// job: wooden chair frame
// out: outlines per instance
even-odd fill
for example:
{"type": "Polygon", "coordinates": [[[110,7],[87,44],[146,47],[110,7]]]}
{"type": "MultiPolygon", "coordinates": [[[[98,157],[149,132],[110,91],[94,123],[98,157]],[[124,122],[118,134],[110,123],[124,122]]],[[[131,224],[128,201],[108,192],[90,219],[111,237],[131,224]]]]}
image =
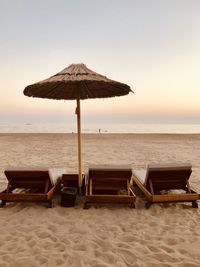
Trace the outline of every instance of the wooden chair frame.
{"type": "Polygon", "coordinates": [[[174,170],[170,171],[170,167],[168,170],[162,170],[162,169],[155,171],[150,171],[146,178],[145,184],[144,185],[136,175],[132,176],[133,185],[136,184],[144,194],[147,199],[146,207],[149,208],[151,204],[155,203],[174,202],[192,202],[192,208],[198,208],[198,204],[197,201],[200,197],[200,195],[191,189],[189,182],[189,178],[192,172],[191,168],[187,170],[174,171],[174,170]],[[178,190],[181,189],[185,191],[185,193],[171,194],[161,194],[160,191],[165,190],[172,190],[174,189],[178,190]],[[183,176],[181,179],[181,175],[183,176]],[[164,180],[163,178],[164,175],[164,180]]]}
{"type": "Polygon", "coordinates": [[[110,166],[104,167],[106,166],[97,166],[89,168],[88,175],[86,179],[86,194],[85,199],[84,208],[88,208],[90,204],[95,203],[114,203],[129,204],[131,208],[135,208],[135,195],[133,191],[130,186],[130,181],[132,173],[131,168],[125,169],[117,167],[110,166]],[[128,193],[125,195],[119,195],[115,193],[120,189],[125,189],[128,193]]]}
{"type": "Polygon", "coordinates": [[[49,175],[48,169],[38,170],[37,169],[33,170],[23,169],[9,170],[5,170],[5,174],[8,180],[8,184],[6,189],[0,192],[0,198],[1,202],[0,207],[6,206],[6,202],[48,202],[48,207],[52,207],[53,204],[52,201],[53,196],[60,182],[60,178],[55,185],[52,184],[49,175]],[[22,193],[16,193],[12,191],[19,188],[20,189],[24,189],[28,192],[22,193]]]}

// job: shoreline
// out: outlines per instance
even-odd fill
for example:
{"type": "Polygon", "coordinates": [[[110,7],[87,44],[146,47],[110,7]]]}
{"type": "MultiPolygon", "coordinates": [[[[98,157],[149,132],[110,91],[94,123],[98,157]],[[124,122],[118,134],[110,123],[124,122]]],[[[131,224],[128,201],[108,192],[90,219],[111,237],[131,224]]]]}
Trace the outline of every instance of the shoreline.
{"type": "MultiPolygon", "coordinates": [[[[185,136],[191,135],[193,136],[200,135],[200,133],[118,133],[112,132],[114,133],[108,132],[106,133],[81,133],[81,135],[93,135],[97,136],[112,135],[145,135],[143,136],[150,135],[187,135],[185,136]]],[[[35,132],[28,133],[30,132],[20,132],[14,133],[16,132],[11,132],[1,133],[0,131],[0,136],[3,135],[74,135],[78,134],[76,132],[70,133],[62,133],[48,132],[50,133],[43,132],[39,133],[35,132]]]]}

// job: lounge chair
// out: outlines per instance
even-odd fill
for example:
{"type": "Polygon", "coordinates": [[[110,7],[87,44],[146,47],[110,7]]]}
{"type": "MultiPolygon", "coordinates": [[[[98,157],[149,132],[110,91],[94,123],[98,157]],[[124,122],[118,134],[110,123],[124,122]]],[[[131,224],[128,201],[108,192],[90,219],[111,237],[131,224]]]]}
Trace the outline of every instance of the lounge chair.
{"type": "Polygon", "coordinates": [[[88,173],[86,176],[86,194],[85,199],[84,208],[88,208],[88,205],[92,203],[125,203],[130,204],[131,207],[135,208],[135,195],[130,186],[130,181],[132,174],[132,170],[130,166],[116,166],[94,165],[89,167],[88,173]],[[124,190],[124,194],[119,194],[119,190],[124,190]]]}
{"type": "Polygon", "coordinates": [[[192,165],[185,163],[183,164],[151,164],[147,166],[147,170],[139,171],[133,171],[132,181],[134,186],[135,183],[145,195],[148,201],[146,205],[147,209],[152,203],[173,202],[192,202],[192,207],[198,208],[197,200],[199,199],[199,194],[198,194],[190,188],[189,179],[192,172],[192,165]],[[184,190],[184,193],[177,192],[175,193],[169,193],[169,190],[184,190]],[[169,194],[161,194],[163,190],[167,190],[169,194]]]}
{"type": "Polygon", "coordinates": [[[61,177],[65,170],[54,168],[50,169],[46,168],[9,168],[4,172],[7,178],[8,182],[7,188],[0,193],[1,207],[2,207],[8,202],[47,202],[49,207],[52,207],[52,199],[58,185],[60,181],[61,177]]]}

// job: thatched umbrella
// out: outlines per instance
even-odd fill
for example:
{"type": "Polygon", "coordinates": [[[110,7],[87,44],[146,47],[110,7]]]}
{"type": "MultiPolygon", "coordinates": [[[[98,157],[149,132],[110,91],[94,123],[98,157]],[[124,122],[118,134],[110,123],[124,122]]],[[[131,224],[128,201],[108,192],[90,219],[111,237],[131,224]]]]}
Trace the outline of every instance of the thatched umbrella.
{"type": "Polygon", "coordinates": [[[81,186],[82,179],[81,156],[81,136],[80,103],[80,99],[99,98],[105,98],[124,95],[128,94],[131,90],[129,86],[125,84],[111,80],[106,77],[99,74],[89,69],[83,64],[72,64],[60,72],[51,77],[47,79],[34,84],[28,86],[24,89],[24,93],[26,96],[44,98],[54,99],[77,100],[77,107],[76,111],[77,117],[78,139],[78,152],[79,174],[79,186],[81,186]]]}

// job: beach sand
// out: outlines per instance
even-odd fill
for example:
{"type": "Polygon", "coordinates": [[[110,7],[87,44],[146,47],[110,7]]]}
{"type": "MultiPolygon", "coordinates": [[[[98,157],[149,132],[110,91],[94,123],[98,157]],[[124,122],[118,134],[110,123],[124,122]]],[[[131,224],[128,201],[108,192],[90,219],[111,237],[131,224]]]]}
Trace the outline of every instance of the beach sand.
{"type": "MultiPolygon", "coordinates": [[[[145,199],[137,189],[136,210],[123,205],[94,205],[87,210],[83,210],[82,198],[78,199],[77,205],[73,208],[64,208],[59,206],[59,196],[55,197],[54,208],[48,209],[45,204],[27,203],[8,203],[5,208],[0,209],[0,267],[68,266],[73,267],[107,267],[111,266],[120,267],[152,266],[153,267],[172,266],[191,267],[200,266],[200,210],[191,208],[191,203],[164,204],[153,204],[150,209],[145,210],[145,199]]],[[[83,167],[86,171],[88,164],[131,164],[133,169],[146,168],[147,163],[191,162],[193,166],[193,172],[191,178],[191,186],[200,193],[200,135],[130,134],[88,134],[83,136],[83,167]]],[[[65,167],[69,172],[77,170],[77,146],[75,134],[0,134],[0,185],[2,190],[6,185],[6,179],[3,173],[7,166],[34,166],[65,167]]]]}

